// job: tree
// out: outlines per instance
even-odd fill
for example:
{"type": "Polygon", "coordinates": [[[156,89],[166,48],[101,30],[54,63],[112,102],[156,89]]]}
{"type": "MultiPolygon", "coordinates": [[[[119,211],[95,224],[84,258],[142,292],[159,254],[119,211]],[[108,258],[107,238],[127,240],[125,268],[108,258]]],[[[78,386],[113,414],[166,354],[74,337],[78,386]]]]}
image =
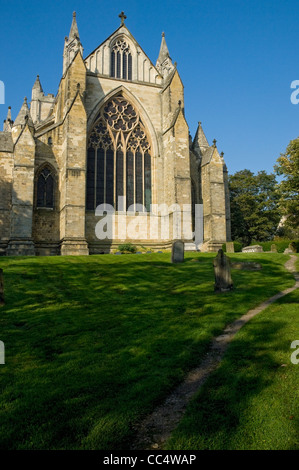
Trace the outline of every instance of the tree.
{"type": "Polygon", "coordinates": [[[297,230],[299,227],[299,136],[297,139],[290,141],[285,153],[280,156],[277,160],[277,165],[273,166],[277,175],[283,176],[284,179],[279,183],[279,204],[281,212],[286,218],[284,225],[288,228],[297,230]]]}
{"type": "Polygon", "coordinates": [[[245,169],[235,173],[229,177],[230,198],[231,206],[231,221],[232,239],[241,241],[244,244],[249,245],[253,240],[258,241],[264,241],[271,240],[276,232],[280,217],[278,206],[278,202],[279,196],[277,190],[277,182],[274,174],[268,174],[264,171],[259,171],[256,176],[249,170],[245,169]]]}

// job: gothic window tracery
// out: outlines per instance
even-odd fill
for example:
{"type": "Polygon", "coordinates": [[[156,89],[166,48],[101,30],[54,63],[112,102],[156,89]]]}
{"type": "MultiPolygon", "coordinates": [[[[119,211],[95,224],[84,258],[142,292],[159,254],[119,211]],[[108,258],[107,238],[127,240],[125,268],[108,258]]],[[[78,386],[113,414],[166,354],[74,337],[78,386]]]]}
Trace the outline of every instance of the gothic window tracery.
{"type": "Polygon", "coordinates": [[[124,39],[121,38],[116,41],[112,47],[111,52],[111,68],[110,73],[111,77],[117,78],[121,78],[127,80],[132,80],[132,55],[130,49],[130,47],[124,39]]]}
{"type": "Polygon", "coordinates": [[[36,190],[36,206],[39,208],[54,208],[54,173],[50,166],[45,166],[38,174],[36,190]]]}
{"type": "Polygon", "coordinates": [[[97,118],[88,140],[87,165],[87,197],[86,204],[87,210],[93,210],[100,204],[106,203],[111,205],[117,210],[127,210],[131,205],[135,209],[136,204],[142,204],[149,212],[151,201],[151,147],[145,128],[139,115],[134,108],[124,97],[120,95],[111,99],[104,105],[97,118]],[[119,206],[119,196],[125,197],[126,207],[119,206]]]}

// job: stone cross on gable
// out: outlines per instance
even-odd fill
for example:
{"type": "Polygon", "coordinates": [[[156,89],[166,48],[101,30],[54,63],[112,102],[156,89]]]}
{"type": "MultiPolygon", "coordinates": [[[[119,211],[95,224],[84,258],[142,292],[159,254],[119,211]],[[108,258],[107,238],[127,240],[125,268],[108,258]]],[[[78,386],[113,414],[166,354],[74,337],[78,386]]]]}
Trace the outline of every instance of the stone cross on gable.
{"type": "Polygon", "coordinates": [[[124,25],[124,20],[127,18],[123,11],[118,15],[121,19],[121,25],[124,25]]]}

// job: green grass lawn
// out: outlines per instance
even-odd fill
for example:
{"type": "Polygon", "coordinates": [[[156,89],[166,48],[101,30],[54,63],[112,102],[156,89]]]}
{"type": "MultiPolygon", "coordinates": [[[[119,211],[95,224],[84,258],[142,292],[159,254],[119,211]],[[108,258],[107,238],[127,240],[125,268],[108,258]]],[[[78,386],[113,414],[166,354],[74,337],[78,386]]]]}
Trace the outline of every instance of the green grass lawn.
{"type": "MultiPolygon", "coordinates": [[[[0,338],[6,345],[6,364],[0,366],[0,449],[125,449],[133,438],[132,425],[159,404],[192,367],[198,364],[209,345],[211,338],[220,333],[227,324],[278,291],[294,284],[293,278],[282,266],[289,257],[282,254],[230,254],[232,261],[248,259],[261,262],[264,269],[254,272],[233,270],[234,291],[216,295],[213,290],[214,280],[212,260],[216,255],[187,253],[183,264],[175,265],[170,264],[170,254],[110,255],[83,257],[0,258],[0,266],[4,271],[6,305],[0,308],[0,338]]],[[[280,370],[285,374],[290,368],[280,370]]]]}
{"type": "Polygon", "coordinates": [[[299,290],[297,289],[266,309],[242,328],[230,345],[223,361],[217,371],[213,374],[190,404],[182,421],[166,444],[165,449],[188,449],[197,450],[202,449],[217,450],[221,449],[238,450],[246,449],[253,450],[299,450],[299,364],[291,363],[291,354],[295,351],[289,347],[294,340],[299,340],[299,290]]]}

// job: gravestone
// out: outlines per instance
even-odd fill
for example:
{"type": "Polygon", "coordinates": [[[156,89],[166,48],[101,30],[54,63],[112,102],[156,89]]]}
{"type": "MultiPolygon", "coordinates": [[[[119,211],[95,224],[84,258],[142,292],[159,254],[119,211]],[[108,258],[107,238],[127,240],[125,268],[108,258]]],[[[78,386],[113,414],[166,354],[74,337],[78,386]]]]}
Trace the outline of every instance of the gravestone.
{"type": "Polygon", "coordinates": [[[272,244],[271,247],[271,252],[277,253],[277,246],[274,244],[272,244]]]}
{"type": "Polygon", "coordinates": [[[285,254],[291,254],[296,253],[297,250],[296,249],[292,243],[289,244],[289,245],[284,251],[285,254]]]}
{"type": "Polygon", "coordinates": [[[242,248],[242,252],[247,253],[251,252],[255,253],[259,253],[264,251],[263,250],[262,246],[258,245],[251,245],[253,246],[249,246],[242,248]]]}
{"type": "Polygon", "coordinates": [[[226,242],[226,252],[229,253],[233,253],[235,252],[234,247],[234,243],[232,242],[226,242]]]}
{"type": "Polygon", "coordinates": [[[3,271],[4,270],[0,269],[0,305],[4,305],[5,301],[4,303],[4,284],[3,275],[3,271]]]}
{"type": "Polygon", "coordinates": [[[227,292],[233,289],[233,284],[231,276],[231,264],[230,260],[224,253],[222,249],[219,249],[216,257],[213,261],[215,279],[215,283],[214,288],[215,292],[227,292]]]}
{"type": "Polygon", "coordinates": [[[184,242],[180,240],[178,240],[173,243],[172,248],[171,262],[174,263],[180,263],[184,261],[184,242]]]}
{"type": "Polygon", "coordinates": [[[295,246],[290,243],[288,247],[284,250],[284,254],[292,254],[297,252],[295,251],[297,251],[295,246]]]}

